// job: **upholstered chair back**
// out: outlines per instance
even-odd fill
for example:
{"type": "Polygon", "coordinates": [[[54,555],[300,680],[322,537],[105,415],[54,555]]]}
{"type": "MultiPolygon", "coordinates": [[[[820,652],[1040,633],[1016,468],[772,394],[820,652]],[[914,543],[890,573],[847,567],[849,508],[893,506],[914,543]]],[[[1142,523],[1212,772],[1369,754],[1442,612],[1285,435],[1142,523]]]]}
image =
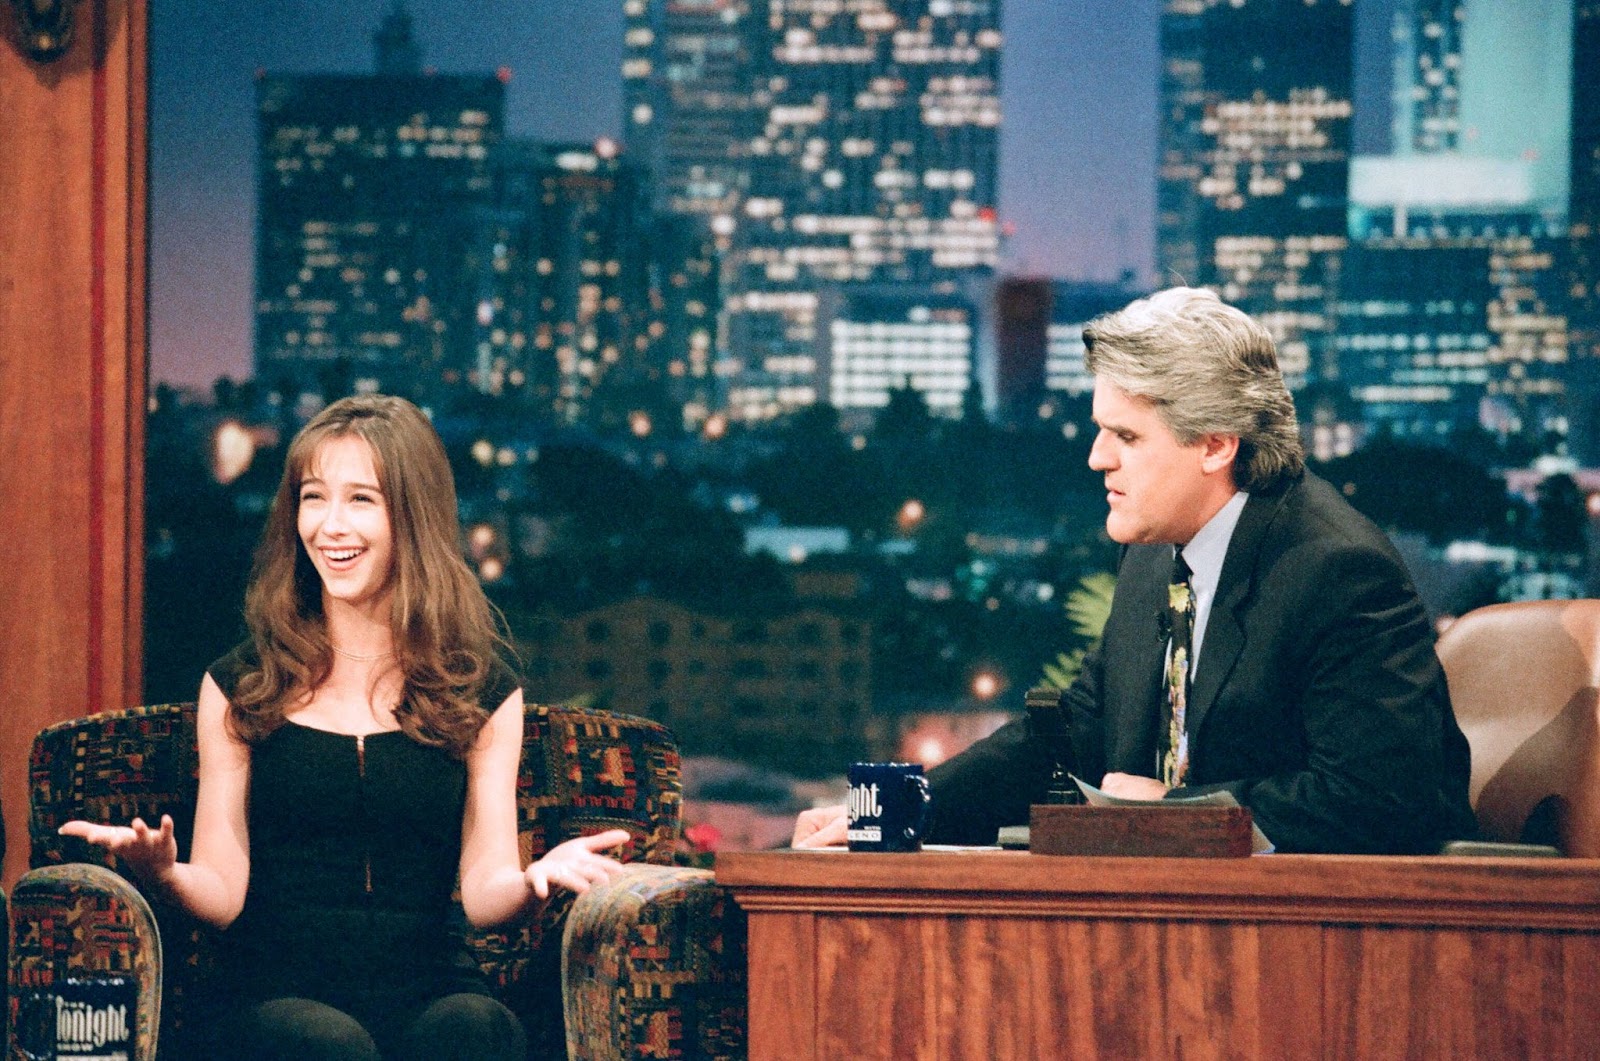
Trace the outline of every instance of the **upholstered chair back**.
{"type": "Polygon", "coordinates": [[[1505,842],[1524,841],[1551,844],[1574,857],[1600,857],[1600,600],[1520,602],[1475,609],[1453,622],[1441,636],[1437,649],[1447,675],[1454,711],[1471,747],[1472,768],[1469,794],[1485,838],[1505,842]]]}

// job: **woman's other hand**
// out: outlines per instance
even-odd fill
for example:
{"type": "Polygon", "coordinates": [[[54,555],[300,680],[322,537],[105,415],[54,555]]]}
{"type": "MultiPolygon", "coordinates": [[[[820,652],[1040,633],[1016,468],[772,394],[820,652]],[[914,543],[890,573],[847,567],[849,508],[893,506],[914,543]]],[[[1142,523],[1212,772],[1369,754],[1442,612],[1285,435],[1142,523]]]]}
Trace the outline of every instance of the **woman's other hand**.
{"type": "Polygon", "coordinates": [[[529,886],[540,900],[548,899],[556,885],[582,895],[593,885],[608,881],[623,869],[622,863],[598,852],[621,846],[631,838],[626,830],[614,829],[591,836],[580,837],[561,843],[526,868],[525,877],[529,886]]]}

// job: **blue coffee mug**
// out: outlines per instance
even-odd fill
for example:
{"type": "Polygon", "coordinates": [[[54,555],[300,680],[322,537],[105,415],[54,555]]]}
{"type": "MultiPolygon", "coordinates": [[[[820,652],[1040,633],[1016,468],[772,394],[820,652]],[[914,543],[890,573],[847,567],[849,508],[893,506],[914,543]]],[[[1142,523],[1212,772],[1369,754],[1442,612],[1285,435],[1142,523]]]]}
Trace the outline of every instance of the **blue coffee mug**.
{"type": "Polygon", "coordinates": [[[850,851],[911,852],[920,850],[929,819],[931,796],[922,765],[917,763],[866,762],[853,764],[848,771],[850,789],[848,799],[847,842],[850,851]]]}

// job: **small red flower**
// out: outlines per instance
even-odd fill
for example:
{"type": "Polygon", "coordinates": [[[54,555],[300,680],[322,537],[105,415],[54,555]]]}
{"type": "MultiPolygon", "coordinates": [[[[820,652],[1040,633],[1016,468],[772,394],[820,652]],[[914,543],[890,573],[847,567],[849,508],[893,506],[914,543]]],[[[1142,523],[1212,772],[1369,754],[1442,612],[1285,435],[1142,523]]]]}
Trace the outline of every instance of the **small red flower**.
{"type": "Polygon", "coordinates": [[[693,846],[697,852],[714,852],[718,847],[722,839],[722,832],[712,824],[696,824],[685,829],[684,836],[693,846]]]}

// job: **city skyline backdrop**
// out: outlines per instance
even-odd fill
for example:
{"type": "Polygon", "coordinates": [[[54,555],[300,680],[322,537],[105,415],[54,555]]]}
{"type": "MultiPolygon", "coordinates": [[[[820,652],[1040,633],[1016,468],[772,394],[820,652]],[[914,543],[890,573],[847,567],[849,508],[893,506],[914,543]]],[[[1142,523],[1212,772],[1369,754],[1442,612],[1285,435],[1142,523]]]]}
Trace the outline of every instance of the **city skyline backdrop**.
{"type": "MultiPolygon", "coordinates": [[[[331,3],[156,0],[153,13],[151,379],[203,389],[219,376],[247,379],[252,367],[252,248],[255,201],[255,78],[258,73],[371,72],[373,34],[394,0],[340,0],[331,3]]],[[[1108,280],[1127,270],[1153,281],[1158,3],[1059,3],[1054,0],[1004,0],[999,215],[1012,234],[1003,249],[1001,272],[1108,280]]],[[[581,19],[555,4],[489,0],[410,8],[425,66],[446,73],[508,71],[507,134],[547,141],[583,141],[619,136],[622,123],[622,5],[620,0],[584,0],[581,19]]],[[[1383,150],[1388,128],[1387,26],[1396,0],[1358,0],[1357,150],[1383,150]]]]}
{"type": "MultiPolygon", "coordinates": [[[[529,651],[525,676],[542,702],[588,694],[700,732],[714,754],[792,756],[792,729],[854,735],[925,703],[969,706],[1026,685],[1087,631],[1067,624],[1074,594],[1116,567],[1097,476],[1084,460],[1093,434],[1082,324],[1157,285],[1207,284],[1272,328],[1315,468],[1395,538],[1435,617],[1494,601],[1594,594],[1600,433],[1593,269],[1600,172],[1598,0],[1150,0],[1156,34],[1100,8],[974,0],[605,0],[628,19],[622,63],[607,19],[535,26],[549,6],[488,9],[472,27],[394,0],[367,0],[334,27],[291,7],[245,16],[228,49],[204,50],[220,27],[189,23],[169,82],[156,77],[156,374],[166,380],[164,326],[191,327],[194,385],[259,372],[259,386],[152,404],[149,423],[150,673],[187,684],[233,628],[243,570],[194,607],[198,570],[218,583],[219,555],[247,556],[293,426],[350,390],[407,394],[435,416],[455,470],[469,558],[529,651]],[[639,131],[620,156],[593,137],[639,131]],[[1536,162],[1562,187],[1534,197],[1536,162]],[[247,307],[230,339],[219,305],[247,307]]],[[[810,767],[825,771],[854,752],[814,746],[810,767]]]]}

